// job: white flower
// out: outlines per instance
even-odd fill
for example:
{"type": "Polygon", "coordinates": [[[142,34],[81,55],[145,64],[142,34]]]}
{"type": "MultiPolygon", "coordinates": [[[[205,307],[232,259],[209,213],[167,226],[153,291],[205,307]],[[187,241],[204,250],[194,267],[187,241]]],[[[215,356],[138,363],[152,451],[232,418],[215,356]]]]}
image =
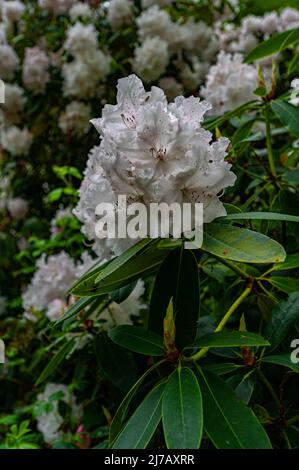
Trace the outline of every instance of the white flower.
{"type": "Polygon", "coordinates": [[[24,90],[19,86],[15,84],[11,84],[5,83],[5,102],[3,103],[3,107],[5,111],[8,115],[10,121],[14,121],[19,113],[22,111],[26,100],[24,94],[24,90]]]}
{"type": "Polygon", "coordinates": [[[281,26],[282,30],[286,30],[290,29],[297,28],[299,27],[299,11],[295,9],[291,8],[286,8],[281,11],[280,15],[281,19],[281,26]]]}
{"type": "Polygon", "coordinates": [[[20,220],[25,218],[27,214],[28,210],[28,202],[21,197],[18,197],[14,198],[8,199],[7,204],[7,208],[10,215],[14,220],[20,220]]]}
{"type": "Polygon", "coordinates": [[[54,15],[66,14],[74,3],[75,3],[75,0],[38,0],[38,3],[41,8],[51,11],[54,15]]]}
{"type": "Polygon", "coordinates": [[[0,45],[2,44],[6,44],[7,42],[7,36],[6,38],[7,32],[7,26],[6,24],[2,22],[2,24],[0,21],[0,45]]]}
{"type": "Polygon", "coordinates": [[[116,30],[125,25],[130,24],[133,20],[133,12],[132,10],[133,4],[131,0],[111,0],[108,5],[107,17],[113,28],[116,30]]]}
{"type": "Polygon", "coordinates": [[[183,26],[185,39],[183,45],[186,50],[190,52],[194,55],[197,54],[202,61],[207,61],[211,62],[215,57],[219,49],[219,45],[216,34],[213,29],[201,21],[196,22],[190,18],[183,26]]]}
{"type": "Polygon", "coordinates": [[[76,398],[71,394],[66,385],[62,384],[48,383],[45,387],[44,392],[37,395],[37,400],[44,403],[44,405],[51,407],[49,411],[44,411],[41,415],[37,416],[37,429],[41,432],[46,443],[52,443],[60,438],[66,437],[65,432],[61,429],[64,419],[59,412],[59,402],[60,400],[64,402],[70,407],[71,419],[73,421],[78,422],[82,413],[81,407],[76,404],[76,398]],[[59,393],[63,396],[60,396],[55,399],[54,395],[59,393]]]}
{"type": "Polygon", "coordinates": [[[253,92],[257,86],[257,72],[254,66],[243,63],[243,58],[241,54],[227,54],[222,51],[219,55],[216,65],[212,66],[207,76],[206,84],[201,90],[202,96],[208,100],[212,105],[212,113],[216,115],[220,115],[243,104],[244,103],[256,98],[253,92]]]}
{"type": "Polygon", "coordinates": [[[72,133],[79,136],[82,135],[88,131],[90,125],[89,122],[91,115],[91,107],[81,102],[74,101],[66,106],[64,113],[61,114],[59,120],[59,126],[64,134],[72,133]]]}
{"type": "Polygon", "coordinates": [[[291,85],[292,91],[291,96],[291,100],[290,98],[289,103],[295,106],[298,106],[299,104],[299,78],[296,78],[292,80],[291,85]]]}
{"type": "Polygon", "coordinates": [[[108,308],[101,312],[99,318],[102,323],[103,321],[103,330],[107,331],[112,328],[119,325],[128,324],[132,324],[132,316],[138,317],[140,310],[146,307],[141,298],[144,293],[145,289],[144,282],[139,279],[135,287],[128,297],[124,301],[119,304],[115,302],[110,303],[108,308]]]}
{"type": "Polygon", "coordinates": [[[10,0],[8,1],[3,1],[2,6],[2,13],[4,21],[8,22],[9,23],[13,23],[19,21],[25,10],[25,6],[21,1],[17,0],[10,0]]]}
{"type": "Polygon", "coordinates": [[[66,303],[62,300],[57,298],[57,299],[52,300],[48,305],[47,312],[46,310],[46,315],[49,319],[50,321],[54,321],[58,320],[60,316],[62,316],[65,311],[67,307],[66,303]]]}
{"type": "Polygon", "coordinates": [[[185,98],[181,96],[175,99],[174,103],[168,104],[165,95],[160,88],[152,87],[151,92],[146,93],[141,82],[136,76],[132,75],[118,81],[117,105],[105,105],[101,118],[92,121],[101,136],[101,144],[93,149],[90,154],[80,192],[80,199],[74,213],[83,223],[82,231],[89,240],[95,240],[94,249],[100,257],[110,249],[115,253],[121,252],[132,240],[97,239],[95,235],[96,218],[95,207],[102,202],[116,204],[118,195],[126,195],[128,202],[143,202],[147,207],[150,202],[202,202],[204,206],[204,221],[209,222],[220,215],[224,215],[225,211],[217,195],[226,187],[234,184],[235,176],[230,170],[230,165],[224,161],[229,140],[224,139],[211,143],[212,135],[201,127],[204,115],[211,107],[208,102],[202,102],[196,97],[185,98]]]}
{"type": "Polygon", "coordinates": [[[2,130],[0,138],[0,142],[3,148],[15,156],[23,155],[27,154],[31,146],[33,140],[33,136],[30,131],[26,128],[21,129],[15,126],[10,126],[9,128],[2,130]]]}
{"type": "Polygon", "coordinates": [[[164,77],[159,80],[159,85],[163,90],[167,96],[168,100],[172,100],[177,96],[182,94],[183,92],[183,88],[182,84],[177,81],[174,77],[169,76],[165,77],[164,77]]]}
{"type": "Polygon", "coordinates": [[[69,52],[75,56],[82,56],[89,55],[91,50],[97,48],[98,44],[97,32],[92,24],[83,25],[80,21],[75,24],[68,29],[67,34],[66,40],[64,44],[65,49],[69,52]]]}
{"type": "Polygon", "coordinates": [[[92,258],[87,253],[82,255],[81,261],[77,263],[66,253],[63,251],[56,255],[52,255],[47,258],[44,253],[39,259],[36,264],[36,271],[29,285],[22,296],[23,306],[27,313],[34,313],[34,310],[40,311],[44,311],[48,317],[54,315],[53,310],[56,304],[51,306],[51,312],[47,310],[52,301],[59,299],[65,302],[69,290],[73,284],[85,271],[89,269],[94,262],[92,258]]]}
{"type": "Polygon", "coordinates": [[[81,57],[77,58],[71,62],[64,64],[62,70],[64,81],[63,89],[66,96],[73,96],[84,99],[93,97],[97,95],[98,87],[100,82],[105,80],[110,71],[111,57],[100,50],[94,50],[91,54],[83,58],[81,57]]]}
{"type": "Polygon", "coordinates": [[[23,65],[23,72],[22,76],[24,85],[28,90],[32,91],[36,94],[40,93],[44,93],[47,84],[49,80],[49,74],[48,70],[50,62],[49,57],[41,49],[37,47],[31,48],[25,48],[25,57],[23,65]]]}
{"type": "Polygon", "coordinates": [[[163,74],[165,73],[170,57],[167,43],[161,39],[157,37],[153,37],[151,38],[147,38],[140,46],[136,48],[134,53],[133,68],[136,73],[144,80],[147,82],[151,82],[159,78],[163,74]]]}
{"type": "Polygon", "coordinates": [[[203,82],[210,68],[210,63],[206,62],[202,62],[195,56],[188,56],[188,62],[180,61],[175,61],[179,71],[179,76],[185,88],[192,91],[197,89],[199,85],[203,82]]]}
{"type": "Polygon", "coordinates": [[[12,47],[7,44],[0,44],[0,78],[5,80],[7,79],[11,79],[19,63],[19,59],[16,53],[12,47]]]}
{"type": "Polygon", "coordinates": [[[138,34],[141,40],[149,37],[157,36],[166,41],[170,41],[174,38],[173,31],[173,24],[170,15],[166,11],[162,10],[156,5],[146,10],[138,17],[136,21],[138,28],[138,34]]]}
{"type": "Polygon", "coordinates": [[[79,18],[91,18],[93,13],[91,7],[86,3],[80,2],[76,2],[70,9],[69,14],[72,21],[76,21],[79,18]]]}

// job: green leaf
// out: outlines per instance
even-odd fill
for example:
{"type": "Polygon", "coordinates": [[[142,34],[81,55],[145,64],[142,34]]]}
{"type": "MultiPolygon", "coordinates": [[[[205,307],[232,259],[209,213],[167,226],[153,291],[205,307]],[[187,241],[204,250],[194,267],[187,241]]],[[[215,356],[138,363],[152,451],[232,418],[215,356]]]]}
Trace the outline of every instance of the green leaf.
{"type": "MultiPolygon", "coordinates": [[[[147,384],[151,382],[150,376],[154,374],[159,367],[166,362],[164,359],[155,364],[148,370],[143,374],[130,390],[125,397],[118,408],[114,416],[110,427],[109,436],[109,447],[111,447],[115,439],[119,433],[127,415],[129,407],[133,399],[136,395],[142,385],[146,379],[147,384]]],[[[156,375],[156,379],[159,377],[156,375]]]]}
{"type": "Polygon", "coordinates": [[[153,388],[136,410],[125,425],[113,444],[113,449],[145,449],[152,437],[162,417],[162,398],[165,387],[165,383],[160,383],[153,388]]]}
{"type": "Polygon", "coordinates": [[[121,346],[135,352],[142,354],[154,356],[164,356],[164,347],[163,338],[151,331],[147,330],[140,326],[126,325],[120,325],[116,327],[109,330],[108,334],[112,341],[121,346]]]}
{"type": "Polygon", "coordinates": [[[269,282],[275,287],[284,292],[290,294],[294,292],[299,291],[299,279],[289,278],[290,277],[276,276],[271,276],[273,277],[269,278],[269,282]]]}
{"type": "Polygon", "coordinates": [[[289,63],[287,71],[288,76],[292,75],[295,72],[299,70],[299,53],[296,53],[292,59],[289,63]]]}
{"type": "Polygon", "coordinates": [[[267,340],[258,335],[254,333],[237,331],[222,331],[214,333],[210,333],[204,336],[199,339],[194,343],[194,347],[202,348],[205,347],[213,348],[224,347],[232,347],[255,346],[269,346],[270,344],[267,340]]]}
{"type": "Polygon", "coordinates": [[[264,336],[268,339],[271,345],[271,350],[273,350],[281,343],[288,333],[293,324],[299,319],[299,291],[290,295],[288,299],[279,303],[273,310],[271,319],[266,328],[264,332],[264,336]]]}
{"type": "Polygon", "coordinates": [[[169,254],[163,262],[157,275],[151,299],[150,312],[148,323],[149,329],[163,336],[163,321],[171,298],[173,298],[173,304],[176,328],[176,345],[181,349],[195,339],[199,314],[199,271],[197,261],[191,250],[186,250],[179,248],[169,254]]]}
{"type": "Polygon", "coordinates": [[[242,212],[244,213],[239,213],[229,214],[224,217],[227,220],[259,220],[257,219],[266,220],[289,221],[294,222],[299,222],[299,216],[295,216],[293,215],[276,213],[268,212],[242,212]]]}
{"type": "Polygon", "coordinates": [[[111,293],[111,299],[115,302],[119,304],[123,302],[123,301],[127,299],[134,289],[136,287],[137,281],[133,281],[135,282],[130,283],[127,285],[122,287],[111,293]]]}
{"type": "Polygon", "coordinates": [[[51,376],[61,363],[74,347],[74,340],[72,340],[68,342],[65,342],[61,348],[58,351],[51,359],[47,366],[46,367],[42,372],[36,382],[36,386],[43,382],[50,376],[51,376]]]}
{"type": "Polygon", "coordinates": [[[238,400],[233,390],[229,385],[216,375],[209,371],[197,367],[197,377],[203,397],[204,425],[207,434],[217,449],[225,449],[267,449],[271,448],[271,443],[265,431],[251,410],[243,402],[238,400]]]}
{"type": "Polygon", "coordinates": [[[158,240],[152,240],[148,247],[129,257],[124,262],[123,256],[126,252],[119,257],[115,258],[101,270],[99,270],[99,275],[101,280],[96,282],[95,276],[92,273],[90,278],[82,280],[73,287],[71,291],[73,294],[81,296],[96,296],[109,293],[139,279],[147,276],[156,272],[163,260],[170,251],[167,249],[157,249],[158,240]],[[112,267],[109,265],[113,263],[112,267]]]}
{"type": "MultiPolygon", "coordinates": [[[[297,137],[299,137],[299,108],[285,101],[281,100],[276,100],[271,102],[271,106],[274,112],[280,120],[285,127],[293,134],[297,137]]],[[[298,31],[299,33],[299,28],[298,31]]]]}
{"type": "Polygon", "coordinates": [[[268,363],[280,365],[289,368],[294,371],[294,372],[299,373],[299,363],[292,362],[291,359],[290,354],[283,354],[279,355],[264,356],[261,361],[264,363],[268,363]]]}
{"type": "Polygon", "coordinates": [[[272,36],[268,39],[258,44],[245,58],[245,62],[249,63],[267,56],[275,54],[282,51],[292,45],[296,43],[299,39],[299,32],[297,28],[276,34],[272,36]]]}
{"type": "Polygon", "coordinates": [[[274,269],[272,270],[279,270],[279,271],[283,270],[287,270],[299,268],[299,253],[294,253],[296,254],[287,255],[284,262],[277,264],[273,267],[274,269]]]}
{"type": "Polygon", "coordinates": [[[231,144],[233,148],[237,147],[242,143],[243,139],[247,138],[251,132],[252,128],[254,124],[255,120],[250,120],[246,122],[241,126],[240,126],[234,134],[232,140],[231,144]]]}
{"type": "Polygon", "coordinates": [[[285,252],[282,246],[274,240],[262,234],[246,229],[219,223],[204,224],[204,233],[202,249],[210,253],[219,257],[241,262],[254,263],[267,263],[284,261],[285,257],[285,252]]]}
{"type": "Polygon", "coordinates": [[[127,392],[137,380],[138,376],[138,371],[137,366],[132,354],[115,344],[108,338],[106,333],[101,333],[94,341],[94,349],[97,361],[100,367],[103,371],[106,377],[117,387],[122,391],[127,392]]]}
{"type": "Polygon", "coordinates": [[[203,428],[203,413],[201,392],[195,376],[191,369],[184,367],[176,370],[170,377],[166,385],[163,396],[162,407],[162,420],[166,444],[168,449],[198,449],[201,441],[203,428]]]}
{"type": "Polygon", "coordinates": [[[93,301],[94,301],[94,297],[83,297],[73,304],[57,321],[56,319],[55,325],[57,325],[64,321],[73,317],[76,315],[93,301]]]}

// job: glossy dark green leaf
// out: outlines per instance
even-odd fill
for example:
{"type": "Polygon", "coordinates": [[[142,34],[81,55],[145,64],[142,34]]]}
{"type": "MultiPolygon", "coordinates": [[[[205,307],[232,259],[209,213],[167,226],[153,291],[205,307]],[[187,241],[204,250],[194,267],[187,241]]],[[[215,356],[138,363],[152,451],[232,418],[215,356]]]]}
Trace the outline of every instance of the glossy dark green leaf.
{"type": "Polygon", "coordinates": [[[72,305],[55,323],[55,324],[59,324],[64,321],[73,317],[78,314],[82,310],[94,301],[94,297],[85,297],[81,298],[72,305]]]}
{"type": "Polygon", "coordinates": [[[201,392],[196,378],[191,369],[184,367],[176,370],[170,377],[166,385],[163,396],[162,407],[162,418],[165,440],[168,449],[195,449],[199,448],[202,436],[203,426],[203,413],[201,392]]]}
{"type": "Polygon", "coordinates": [[[145,449],[152,437],[162,417],[162,399],[165,386],[165,382],[157,385],[152,389],[127,422],[115,440],[112,449],[145,449]]]}
{"type": "Polygon", "coordinates": [[[281,343],[288,333],[293,324],[299,319],[299,292],[290,294],[287,300],[279,303],[273,310],[271,319],[266,328],[264,332],[264,336],[268,339],[271,345],[271,350],[273,350],[281,343]]]}
{"type": "Polygon", "coordinates": [[[241,262],[256,263],[267,263],[284,261],[285,257],[285,252],[282,246],[274,240],[260,233],[246,229],[219,223],[204,224],[204,237],[202,249],[214,255],[227,259],[241,262]]]}
{"type": "Polygon", "coordinates": [[[265,339],[257,334],[249,332],[231,331],[219,331],[221,332],[211,333],[206,335],[197,340],[194,344],[195,347],[207,347],[211,348],[220,347],[232,347],[255,346],[268,346],[271,344],[265,339]]]}
{"type": "Polygon", "coordinates": [[[205,365],[205,369],[210,371],[218,375],[224,375],[233,372],[237,371],[238,369],[243,367],[242,365],[231,363],[217,363],[215,364],[209,364],[205,365]]]}
{"type": "Polygon", "coordinates": [[[283,270],[287,270],[299,268],[299,253],[294,253],[296,254],[287,255],[284,262],[282,263],[277,264],[274,266],[275,270],[279,270],[279,271],[283,270]]]}
{"type": "Polygon", "coordinates": [[[271,276],[273,277],[269,278],[269,282],[275,287],[280,290],[286,293],[290,294],[294,292],[299,291],[299,279],[289,278],[290,277],[276,276],[271,276]]]}
{"type": "Polygon", "coordinates": [[[298,29],[291,29],[293,30],[284,31],[280,33],[275,34],[268,39],[258,44],[245,58],[245,62],[249,63],[262,58],[266,57],[284,50],[299,41],[299,33],[298,29]]]}
{"type": "Polygon", "coordinates": [[[254,124],[255,120],[250,120],[246,122],[241,126],[240,126],[234,134],[232,140],[231,144],[233,148],[237,147],[242,143],[243,139],[247,138],[251,132],[252,128],[254,124]]]}
{"type": "Polygon", "coordinates": [[[291,350],[290,354],[283,354],[277,355],[265,356],[262,358],[262,362],[265,363],[280,365],[290,369],[297,373],[299,373],[299,362],[293,362],[291,359],[291,350]]]}
{"type": "Polygon", "coordinates": [[[121,403],[116,412],[114,416],[110,427],[109,438],[109,446],[111,447],[114,441],[121,430],[123,424],[127,416],[129,407],[132,401],[144,383],[150,383],[152,375],[156,374],[156,381],[159,376],[157,374],[157,369],[162,365],[166,363],[164,359],[155,364],[143,374],[133,386],[127,394],[121,403]]]}
{"type": "Polygon", "coordinates": [[[147,355],[156,356],[162,356],[164,353],[164,346],[163,337],[159,336],[154,332],[147,330],[140,326],[126,325],[120,325],[116,327],[109,330],[108,334],[112,341],[119,345],[132,351],[147,355]]]}
{"type": "Polygon", "coordinates": [[[138,376],[138,369],[136,363],[132,354],[111,341],[106,333],[102,333],[96,337],[94,341],[94,349],[98,364],[105,375],[112,383],[122,391],[127,392],[137,380],[138,376]]]}
{"type": "Polygon", "coordinates": [[[294,222],[299,222],[299,216],[297,216],[286,214],[277,213],[269,212],[242,212],[244,213],[240,213],[228,214],[225,218],[225,219],[230,220],[259,220],[257,219],[266,220],[289,221],[294,222]]]}
{"type": "Polygon", "coordinates": [[[127,285],[118,289],[115,291],[111,293],[111,299],[118,304],[123,302],[132,292],[136,286],[137,282],[138,281],[133,281],[135,282],[130,283],[127,285]]]}
{"type": "Polygon", "coordinates": [[[281,100],[276,100],[271,102],[271,106],[274,112],[280,120],[285,127],[293,134],[299,138],[299,108],[285,101],[281,100]]]}
{"type": "Polygon", "coordinates": [[[74,340],[70,340],[72,341],[65,342],[61,348],[58,351],[51,359],[50,361],[40,375],[37,381],[36,380],[36,385],[38,385],[43,382],[51,376],[57,369],[61,363],[71,351],[73,349],[74,345],[74,340]]]}
{"type": "Polygon", "coordinates": [[[216,375],[211,372],[197,367],[197,376],[203,397],[204,423],[204,427],[207,434],[217,449],[267,449],[271,448],[271,443],[265,431],[249,407],[246,406],[242,401],[238,400],[232,388],[224,381],[216,375]]]}

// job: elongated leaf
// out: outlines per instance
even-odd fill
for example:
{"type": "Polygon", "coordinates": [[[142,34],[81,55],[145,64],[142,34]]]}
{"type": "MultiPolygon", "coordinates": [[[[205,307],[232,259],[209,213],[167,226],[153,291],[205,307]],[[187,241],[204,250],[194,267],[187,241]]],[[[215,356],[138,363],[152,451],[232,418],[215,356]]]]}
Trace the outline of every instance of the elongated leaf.
{"type": "Polygon", "coordinates": [[[186,344],[190,344],[195,338],[199,313],[199,273],[198,264],[194,255],[190,250],[182,250],[178,248],[168,255],[161,266],[156,279],[152,295],[148,325],[151,330],[163,335],[163,320],[171,298],[173,298],[173,303],[176,328],[176,345],[182,349],[186,344]]]}
{"type": "Polygon", "coordinates": [[[282,354],[280,355],[275,355],[267,356],[263,357],[262,362],[264,363],[268,363],[280,365],[288,368],[292,370],[297,373],[299,373],[299,363],[292,362],[291,359],[291,355],[289,354],[282,354]]]}
{"type": "Polygon", "coordinates": [[[299,138],[299,108],[285,101],[281,100],[276,100],[271,102],[271,106],[274,112],[280,120],[285,127],[293,134],[299,138]]]}
{"type": "Polygon", "coordinates": [[[267,340],[258,335],[254,333],[237,331],[219,331],[221,332],[211,333],[206,335],[197,340],[194,344],[195,347],[232,347],[255,346],[269,346],[270,344],[267,340]]]}
{"type": "Polygon", "coordinates": [[[157,240],[154,240],[152,244],[146,249],[138,254],[138,256],[131,257],[127,262],[122,265],[101,281],[95,284],[95,279],[90,285],[90,279],[84,284],[76,285],[71,292],[76,295],[83,296],[96,296],[109,293],[139,279],[149,275],[157,271],[165,256],[169,253],[169,249],[157,249],[156,246],[157,240]]]}
{"type": "Polygon", "coordinates": [[[142,449],[146,448],[154,433],[161,419],[162,413],[162,400],[165,384],[162,383],[155,386],[136,410],[125,425],[113,444],[113,449],[142,449]]]}
{"type": "Polygon", "coordinates": [[[109,447],[111,447],[113,442],[119,433],[124,422],[126,418],[130,404],[133,399],[145,381],[150,384],[150,379],[151,375],[155,374],[157,369],[163,364],[166,364],[164,359],[155,364],[140,377],[127,394],[120,405],[115,414],[110,427],[109,438],[109,447]]]}
{"type": "Polygon", "coordinates": [[[257,219],[266,220],[273,220],[284,221],[299,222],[299,216],[295,216],[293,215],[276,213],[268,212],[242,212],[244,213],[240,213],[228,214],[225,218],[225,219],[230,220],[259,220],[257,219]]]}
{"type": "Polygon", "coordinates": [[[170,377],[166,385],[163,396],[162,407],[162,419],[166,444],[168,449],[195,449],[199,448],[202,436],[203,426],[203,413],[201,392],[195,376],[191,369],[184,367],[176,370],[170,377]]]}
{"type": "Polygon", "coordinates": [[[73,317],[76,315],[93,301],[94,301],[94,297],[84,297],[80,299],[67,310],[64,315],[58,319],[55,323],[55,325],[59,324],[64,321],[73,317]]]}
{"type": "Polygon", "coordinates": [[[272,36],[268,39],[260,43],[246,56],[245,60],[246,64],[262,58],[282,51],[298,41],[299,39],[299,33],[298,29],[293,29],[276,34],[272,36]]]}
{"type": "Polygon", "coordinates": [[[287,270],[299,268],[299,253],[294,253],[296,254],[287,255],[284,262],[282,263],[277,264],[272,268],[275,268],[275,270],[287,270]]]}
{"type": "Polygon", "coordinates": [[[119,270],[119,268],[127,263],[131,259],[144,250],[144,249],[154,242],[152,241],[154,240],[146,238],[141,240],[133,246],[131,247],[119,256],[115,258],[107,265],[103,271],[101,271],[95,280],[96,283],[98,283],[112,274],[119,270]]]}
{"type": "Polygon", "coordinates": [[[288,333],[291,327],[299,318],[299,291],[290,295],[288,299],[279,303],[273,310],[271,319],[267,326],[265,330],[264,335],[269,341],[271,345],[271,350],[273,350],[281,343],[288,333]]]}
{"type": "Polygon", "coordinates": [[[211,364],[205,365],[205,369],[210,371],[218,375],[224,375],[235,371],[244,366],[242,365],[231,363],[220,363],[218,364],[211,364]]]}
{"type": "Polygon", "coordinates": [[[106,333],[102,333],[94,340],[94,349],[98,364],[108,379],[117,387],[122,391],[127,392],[137,380],[138,376],[138,369],[133,356],[130,352],[125,350],[114,343],[108,338],[106,333]]]}
{"type": "Polygon", "coordinates": [[[240,126],[234,134],[232,140],[231,144],[233,148],[237,147],[242,143],[243,139],[247,138],[251,132],[255,120],[250,120],[246,122],[241,126],[240,126]]]}
{"type": "Polygon", "coordinates": [[[285,252],[282,246],[274,240],[262,234],[246,229],[224,224],[211,223],[204,225],[204,238],[202,248],[203,250],[222,258],[243,262],[254,263],[267,263],[284,261],[285,257],[285,252]]]}
{"type": "Polygon", "coordinates": [[[242,115],[245,111],[256,109],[260,106],[260,101],[254,100],[256,101],[251,101],[240,106],[231,111],[226,112],[224,115],[214,118],[216,117],[206,119],[204,123],[204,127],[208,130],[211,130],[221,125],[225,122],[233,118],[233,117],[242,115]]]}
{"type": "Polygon", "coordinates": [[[119,345],[132,351],[147,355],[156,356],[162,356],[164,353],[164,347],[163,338],[151,331],[147,330],[140,326],[126,325],[120,325],[110,330],[108,334],[112,341],[119,345]]]}
{"type": "Polygon", "coordinates": [[[72,340],[63,344],[63,345],[58,351],[52,358],[46,367],[42,372],[36,382],[36,386],[43,382],[52,375],[55,370],[57,369],[60,364],[70,352],[73,349],[74,345],[74,340],[72,340]]]}
{"type": "Polygon", "coordinates": [[[271,276],[273,277],[269,278],[269,282],[274,286],[284,292],[285,292],[289,294],[294,292],[299,291],[299,279],[290,278],[286,277],[278,276],[271,276]]]}
{"type": "Polygon", "coordinates": [[[216,375],[211,372],[197,367],[197,377],[203,397],[204,423],[204,427],[209,437],[217,449],[237,449],[241,448],[248,449],[267,449],[271,448],[271,443],[265,431],[251,410],[243,402],[238,400],[233,390],[229,385],[216,375]]]}
{"type": "Polygon", "coordinates": [[[113,292],[112,291],[111,298],[112,300],[117,303],[122,303],[132,292],[136,286],[137,282],[138,281],[135,281],[125,286],[120,288],[113,292]]]}

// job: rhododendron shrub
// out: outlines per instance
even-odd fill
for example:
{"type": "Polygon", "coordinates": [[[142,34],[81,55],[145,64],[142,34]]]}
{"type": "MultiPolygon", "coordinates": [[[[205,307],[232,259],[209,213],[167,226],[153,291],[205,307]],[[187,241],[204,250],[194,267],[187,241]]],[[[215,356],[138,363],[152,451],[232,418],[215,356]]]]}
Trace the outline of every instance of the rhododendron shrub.
{"type": "Polygon", "coordinates": [[[299,14],[294,2],[274,3],[225,1],[113,0],[107,2],[66,0],[0,1],[0,77],[4,90],[0,105],[0,358],[4,347],[6,362],[0,365],[0,448],[142,449],[209,449],[298,448],[298,362],[299,280],[298,224],[299,88],[298,34],[299,14]],[[190,216],[190,232],[199,228],[203,243],[188,245],[188,232],[176,230],[174,220],[160,232],[159,218],[149,229],[147,216],[153,204],[181,208],[201,205],[204,217],[190,216]],[[109,206],[106,224],[116,222],[113,237],[101,224],[100,207],[109,206]],[[143,207],[144,219],[121,207],[122,196],[130,207],[143,207]],[[134,237],[119,234],[130,226],[134,228],[134,237]]]}

